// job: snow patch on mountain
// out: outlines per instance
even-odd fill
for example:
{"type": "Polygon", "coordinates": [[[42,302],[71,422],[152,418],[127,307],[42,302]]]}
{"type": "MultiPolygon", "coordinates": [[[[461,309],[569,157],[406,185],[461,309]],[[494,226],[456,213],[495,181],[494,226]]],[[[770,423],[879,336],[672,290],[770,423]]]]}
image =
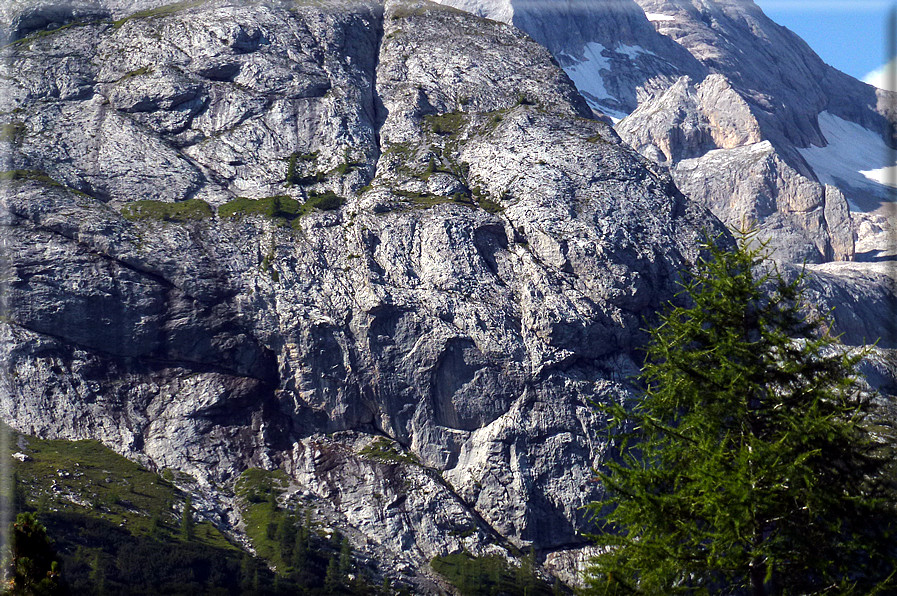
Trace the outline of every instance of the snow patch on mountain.
{"type": "Polygon", "coordinates": [[[564,68],[565,71],[581,93],[588,94],[585,99],[590,100],[606,99],[612,97],[605,88],[601,74],[601,70],[610,70],[610,60],[601,53],[606,49],[602,44],[595,42],[587,43],[583,50],[584,59],[564,68]]]}
{"type": "Polygon", "coordinates": [[[608,108],[601,100],[620,100],[608,91],[605,85],[602,71],[610,72],[613,68],[611,58],[605,55],[606,52],[623,55],[633,62],[641,55],[657,55],[641,46],[632,46],[621,44],[612,50],[597,42],[588,42],[583,49],[583,59],[579,59],[565,53],[563,57],[575,63],[564,67],[565,71],[591,107],[600,110],[609,116],[615,123],[626,117],[628,113],[608,108]]]}
{"type": "Polygon", "coordinates": [[[674,17],[665,14],[655,13],[650,13],[646,12],[645,15],[649,21],[653,22],[666,21],[670,21],[674,20],[674,17]]]}
{"type": "MultiPolygon", "coordinates": [[[[897,187],[894,183],[894,177],[897,172],[897,162],[892,151],[878,134],[855,123],[844,120],[824,110],[818,117],[820,129],[828,144],[824,147],[797,148],[799,152],[812,168],[820,182],[840,186],[847,186],[885,198],[889,198],[897,187]]],[[[851,210],[859,211],[865,210],[850,200],[851,210]]]]}

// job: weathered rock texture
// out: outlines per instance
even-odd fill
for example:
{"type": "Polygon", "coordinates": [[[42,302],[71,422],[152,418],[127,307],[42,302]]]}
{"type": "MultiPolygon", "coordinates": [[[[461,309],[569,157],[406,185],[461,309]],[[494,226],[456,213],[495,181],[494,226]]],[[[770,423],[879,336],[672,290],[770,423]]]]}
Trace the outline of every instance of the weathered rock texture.
{"type": "Polygon", "coordinates": [[[95,438],[158,469],[171,467],[191,475],[206,514],[238,533],[240,520],[226,488],[245,467],[283,468],[295,481],[295,494],[349,534],[358,549],[425,590],[424,568],[431,557],[463,549],[483,553],[531,545],[560,562],[581,546],[582,505],[600,496],[590,471],[605,449],[601,422],[590,402],[624,399],[644,320],[672,295],[678,270],[694,258],[701,229],[717,229],[718,222],[676,190],[667,174],[622,144],[611,127],[590,119],[591,111],[546,49],[511,27],[423,1],[375,3],[193,3],[112,22],[101,18],[22,38],[4,50],[4,162],[3,224],[2,417],[21,430],[50,437],[95,438]],[[341,208],[294,218],[203,216],[185,221],[124,218],[138,200],[226,205],[238,196],[303,201],[329,191],[346,200],[341,208]],[[361,452],[383,435],[409,457],[387,462],[361,452]]]}
{"type": "MultiPolygon", "coordinates": [[[[246,467],[281,468],[293,478],[292,497],[347,533],[358,550],[381,561],[382,571],[427,591],[437,590],[425,567],[432,556],[465,550],[482,554],[533,545],[548,570],[571,582],[584,551],[582,505],[602,496],[590,473],[606,449],[602,420],[591,403],[629,398],[644,326],[675,292],[678,271],[694,260],[703,231],[721,231],[720,222],[677,190],[666,170],[624,145],[611,127],[600,122],[547,50],[513,27],[416,0],[245,3],[213,0],[165,7],[110,2],[59,9],[40,3],[6,6],[14,43],[3,49],[2,154],[6,166],[0,215],[3,263],[0,415],[18,429],[43,436],[96,439],[157,469],[174,468],[190,475],[203,513],[240,536],[240,519],[229,487],[246,467]],[[272,198],[261,214],[227,217],[237,197],[272,198]],[[397,456],[384,459],[365,449],[386,436],[397,456]],[[193,210],[188,218],[163,214],[175,203],[193,210]]],[[[640,130],[689,189],[688,165],[723,150],[775,172],[775,189],[724,187],[718,193],[770,194],[753,208],[793,236],[794,259],[819,251],[846,255],[852,240],[842,230],[810,235],[848,217],[836,190],[811,188],[769,149],[760,126],[742,127],[741,99],[719,78],[696,86],[683,80],[672,87],[692,108],[681,122],[658,114],[657,125],[640,130]]],[[[889,301],[866,278],[840,287],[819,275],[820,302],[858,299],[856,317],[874,334],[873,311],[889,301]]]]}
{"type": "Polygon", "coordinates": [[[866,85],[825,64],[798,36],[768,19],[754,3],[737,0],[637,0],[659,33],[678,42],[712,74],[702,80],[683,78],[665,92],[645,102],[618,127],[620,135],[640,151],[667,164],[677,184],[686,194],[711,208],[726,224],[736,224],[745,216],[758,222],[782,261],[826,262],[854,259],[857,230],[849,214],[848,201],[861,206],[885,202],[884,214],[893,194],[884,186],[876,187],[872,201],[867,190],[839,180],[837,188],[819,183],[828,172],[812,170],[798,149],[829,144],[818,122],[823,112],[872,131],[893,147],[895,118],[893,94],[866,85]]]}
{"type": "Polygon", "coordinates": [[[885,185],[870,182],[856,171],[848,181],[822,169],[815,171],[800,153],[802,149],[825,146],[840,139],[827,138],[820,123],[820,115],[857,125],[894,146],[895,96],[862,83],[826,65],[800,38],[767,18],[751,0],[551,0],[439,0],[447,4],[520,27],[551,51],[595,110],[623,120],[615,127],[624,140],[644,155],[668,167],[677,185],[691,198],[707,206],[728,225],[738,226],[748,219],[760,225],[762,237],[777,249],[775,258],[784,262],[822,262],[873,258],[855,250],[855,238],[863,244],[885,242],[882,238],[865,237],[866,228],[853,221],[849,206],[893,218],[893,193],[885,185]]]}
{"type": "Polygon", "coordinates": [[[639,6],[630,0],[439,0],[440,4],[452,6],[487,18],[511,24],[525,31],[535,40],[550,50],[561,66],[567,69],[583,70],[583,80],[601,81],[597,86],[579,85],[579,89],[594,110],[622,117],[635,109],[639,103],[666,89],[679,78],[687,75],[700,80],[708,71],[686,50],[666,37],[657,33],[639,6]]]}

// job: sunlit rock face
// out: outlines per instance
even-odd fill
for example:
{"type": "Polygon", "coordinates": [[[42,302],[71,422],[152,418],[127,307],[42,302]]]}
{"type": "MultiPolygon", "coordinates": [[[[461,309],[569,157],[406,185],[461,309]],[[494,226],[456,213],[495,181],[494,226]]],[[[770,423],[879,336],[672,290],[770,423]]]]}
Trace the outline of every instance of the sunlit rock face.
{"type": "Polygon", "coordinates": [[[754,3],[741,1],[661,0],[439,0],[446,4],[519,27],[549,49],[595,112],[609,116],[622,138],[639,152],[669,168],[676,183],[685,194],[704,205],[730,226],[755,221],[780,262],[867,261],[897,253],[893,240],[883,231],[894,214],[893,191],[886,178],[896,164],[893,152],[895,114],[893,94],[866,85],[825,64],[799,37],[768,19],[754,3]]]}
{"type": "MultiPolygon", "coordinates": [[[[125,3],[4,3],[0,14],[12,43],[3,49],[0,152],[4,165],[0,237],[3,243],[0,415],[16,429],[49,437],[94,438],[155,469],[174,468],[188,475],[201,513],[241,537],[232,481],[248,467],[285,470],[292,480],[289,497],[347,535],[358,552],[379,561],[381,571],[423,593],[441,589],[426,564],[435,556],[460,551],[507,556],[514,548],[534,546],[545,570],[572,584],[586,551],[580,532],[589,528],[581,506],[602,496],[591,475],[607,449],[605,423],[592,404],[631,399],[646,327],[676,291],[680,271],[695,261],[703,235],[722,233],[722,222],[753,213],[775,228],[792,261],[846,258],[854,249],[845,199],[834,185],[822,186],[781,155],[738,86],[653,29],[642,8],[622,1],[614,4],[615,25],[583,7],[579,37],[536,27],[547,4],[496,4],[475,14],[423,1],[125,3]],[[588,60],[613,66],[603,102],[573,86],[588,60]],[[595,116],[610,106],[630,114],[615,129],[595,116]],[[389,459],[373,455],[383,439],[393,448],[389,459]],[[729,183],[713,168],[736,173],[729,183]],[[664,113],[643,114],[653,101],[664,113]]],[[[813,273],[818,308],[854,300],[855,308],[837,323],[874,331],[877,310],[891,305],[893,294],[883,273],[830,268],[813,273]]],[[[882,359],[872,366],[883,388],[893,377],[882,359]]]]}
{"type": "Polygon", "coordinates": [[[426,563],[434,556],[466,549],[481,554],[530,545],[576,558],[585,522],[581,506],[601,496],[590,472],[607,447],[602,422],[591,402],[625,399],[645,321],[674,293],[678,270],[694,260],[702,229],[720,229],[716,218],[677,191],[668,174],[620,142],[610,125],[592,119],[592,111],[548,52],[516,28],[428,2],[194,3],[127,16],[113,4],[70,20],[67,27],[35,34],[18,21],[18,42],[4,49],[5,171],[3,214],[4,267],[2,416],[20,430],[52,437],[95,438],[157,469],[172,467],[191,475],[205,514],[239,534],[240,521],[228,487],[245,467],[282,468],[294,479],[294,493],[392,573],[428,591],[426,563]],[[374,438],[386,436],[408,457],[386,462],[364,454],[374,438]],[[228,216],[248,199],[268,200],[269,214],[228,216]],[[311,209],[326,194],[337,198],[336,210],[311,209]],[[184,217],[161,215],[178,205],[197,209],[184,217]],[[277,211],[307,202],[307,214],[277,211]]]}

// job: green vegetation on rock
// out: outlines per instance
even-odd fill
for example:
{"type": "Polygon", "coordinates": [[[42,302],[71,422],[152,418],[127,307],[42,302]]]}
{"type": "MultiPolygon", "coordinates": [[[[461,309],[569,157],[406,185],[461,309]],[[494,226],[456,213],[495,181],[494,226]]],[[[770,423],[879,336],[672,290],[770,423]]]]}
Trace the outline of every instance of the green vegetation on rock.
{"type": "Polygon", "coordinates": [[[126,204],[121,210],[121,214],[124,218],[133,221],[150,220],[177,222],[195,221],[213,217],[213,210],[206,202],[199,199],[194,199],[173,203],[145,199],[126,204]]]}
{"type": "Polygon", "coordinates": [[[49,176],[46,172],[35,170],[9,170],[0,172],[0,181],[25,180],[37,181],[51,186],[62,187],[63,185],[49,176]]]}
{"type": "Polygon", "coordinates": [[[419,461],[414,454],[400,452],[397,448],[394,442],[384,437],[379,437],[371,443],[359,451],[358,455],[370,459],[386,463],[401,463],[419,465],[419,461]]]}
{"type": "Polygon", "coordinates": [[[290,509],[282,506],[281,500],[289,485],[289,478],[280,470],[269,471],[258,469],[247,469],[236,482],[236,492],[247,535],[257,553],[276,568],[278,588],[285,594],[333,595],[338,594],[377,594],[376,590],[358,573],[353,580],[348,576],[352,570],[351,548],[348,541],[337,532],[332,532],[328,538],[312,519],[309,511],[298,508],[290,509]]]}
{"type": "MultiPolygon", "coordinates": [[[[288,159],[288,164],[286,178],[287,187],[296,184],[304,186],[322,182],[326,180],[326,174],[322,172],[315,172],[311,174],[300,174],[300,166],[304,164],[314,164],[319,154],[317,151],[305,154],[292,153],[288,159]]],[[[301,169],[305,170],[304,166],[301,169]]]]}
{"type": "Polygon", "coordinates": [[[113,22],[113,27],[117,29],[132,19],[138,19],[160,17],[167,16],[191,8],[201,6],[207,0],[188,0],[188,1],[166,5],[151,9],[140,11],[113,22]]]}
{"type": "MultiPolygon", "coordinates": [[[[265,562],[231,543],[216,527],[198,515],[191,498],[158,475],[118,455],[96,441],[44,440],[17,434],[2,425],[0,431],[9,433],[18,455],[12,461],[13,479],[0,494],[0,505],[27,515],[29,532],[39,538],[44,527],[54,555],[38,542],[22,548],[44,554],[21,567],[24,575],[37,564],[44,578],[55,556],[61,563],[54,575],[64,593],[127,596],[216,594],[222,596],[379,594],[366,579],[373,570],[353,569],[350,544],[337,531],[326,535],[303,509],[284,509],[278,501],[290,483],[283,471],[246,470],[236,482],[235,490],[252,544],[265,562]]],[[[184,475],[167,470],[166,477],[190,479],[184,475]]]]}
{"type": "Polygon", "coordinates": [[[504,558],[497,555],[478,557],[465,552],[433,558],[430,566],[453,585],[462,596],[547,596],[553,593],[552,588],[535,574],[532,555],[525,556],[519,568],[511,567],[504,558]]]}
{"type": "Polygon", "coordinates": [[[455,137],[463,131],[468,119],[468,115],[463,112],[449,112],[442,114],[424,116],[424,120],[429,126],[433,133],[442,136],[455,137]]]}
{"type": "Polygon", "coordinates": [[[337,195],[331,191],[326,191],[322,193],[309,193],[309,198],[300,208],[298,214],[300,217],[315,210],[328,211],[339,209],[345,203],[345,199],[337,195]]]}
{"type": "MultiPolygon", "coordinates": [[[[191,540],[183,540],[180,530],[181,523],[174,511],[181,511],[186,496],[154,473],[116,454],[96,441],[43,440],[14,433],[4,426],[2,432],[11,433],[18,457],[13,460],[13,481],[0,498],[18,513],[32,513],[45,528],[61,563],[61,584],[74,594],[138,595],[215,593],[239,595],[241,550],[229,543],[225,536],[207,521],[196,521],[191,540]]],[[[263,584],[266,572],[269,585],[273,577],[263,564],[256,562],[248,567],[260,571],[263,584]]]]}
{"type": "Polygon", "coordinates": [[[0,142],[5,142],[17,145],[21,143],[25,133],[25,124],[20,121],[13,121],[11,122],[0,125],[0,142]]]}
{"type": "Polygon", "coordinates": [[[219,207],[218,214],[220,218],[239,218],[244,216],[257,215],[276,220],[291,221],[298,216],[301,205],[297,200],[285,195],[280,195],[254,199],[239,197],[219,207]]]}

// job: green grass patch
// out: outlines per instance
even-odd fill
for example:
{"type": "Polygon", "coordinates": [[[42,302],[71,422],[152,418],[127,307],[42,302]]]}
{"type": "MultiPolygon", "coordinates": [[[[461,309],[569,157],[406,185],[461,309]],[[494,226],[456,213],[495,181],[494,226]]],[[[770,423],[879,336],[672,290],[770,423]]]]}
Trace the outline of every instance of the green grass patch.
{"type": "Polygon", "coordinates": [[[285,490],[289,483],[289,479],[286,473],[279,469],[271,471],[255,468],[249,468],[242,473],[235,484],[235,491],[238,496],[252,503],[261,503],[267,501],[271,493],[280,494],[285,490]]]}
{"type": "Polygon", "coordinates": [[[319,153],[315,152],[304,154],[293,153],[288,159],[286,182],[287,186],[297,185],[307,186],[324,182],[330,177],[337,176],[342,177],[365,165],[365,163],[351,160],[348,148],[345,153],[345,161],[327,172],[309,171],[308,164],[316,164],[319,153]]]}
{"type": "Polygon", "coordinates": [[[259,215],[273,219],[291,220],[297,216],[301,205],[297,200],[285,195],[280,195],[255,199],[243,197],[239,197],[219,207],[218,214],[220,218],[239,218],[251,215],[259,215]]]}
{"type": "Polygon", "coordinates": [[[307,201],[302,203],[286,195],[252,199],[240,197],[219,207],[218,214],[220,218],[239,218],[251,215],[257,215],[272,219],[281,225],[295,224],[301,217],[317,210],[325,211],[336,210],[344,204],[345,200],[329,190],[322,193],[311,192],[307,201]]]}
{"type": "Polygon", "coordinates": [[[21,46],[30,48],[31,44],[35,41],[54,35],[64,30],[77,26],[82,26],[89,23],[75,21],[53,29],[45,29],[36,31],[17,41],[9,44],[4,47],[13,46],[21,46]]]}
{"type": "Polygon", "coordinates": [[[118,80],[121,81],[134,77],[142,76],[154,72],[151,66],[148,65],[128,72],[118,80]]]}
{"type": "Polygon", "coordinates": [[[587,142],[598,144],[612,144],[611,141],[607,140],[604,136],[599,133],[594,135],[587,138],[587,142]]]}
{"type": "Polygon", "coordinates": [[[176,525],[176,520],[170,512],[170,505],[180,499],[178,491],[170,484],[152,472],[116,454],[97,441],[68,441],[28,438],[25,442],[27,447],[21,451],[30,459],[14,464],[19,481],[16,487],[25,491],[25,506],[43,511],[51,509],[78,512],[90,505],[101,518],[120,524],[127,516],[129,530],[149,534],[152,529],[152,515],[160,516],[164,524],[176,525]],[[72,504],[71,495],[76,496],[84,505],[72,504]],[[59,490],[48,490],[55,483],[59,490]],[[142,512],[144,515],[132,515],[132,511],[142,512]]]}
{"type": "Polygon", "coordinates": [[[501,204],[494,201],[485,196],[481,196],[476,199],[478,206],[489,213],[494,214],[498,214],[504,211],[505,209],[501,204]]]}
{"type": "Polygon", "coordinates": [[[25,135],[26,128],[24,123],[20,121],[13,121],[11,122],[0,125],[0,142],[4,142],[11,143],[16,145],[20,144],[25,135]]]}
{"type": "Polygon", "coordinates": [[[245,530],[259,556],[272,562],[279,559],[275,542],[268,525],[277,522],[277,514],[279,510],[278,499],[285,491],[289,483],[287,475],[281,470],[270,471],[252,468],[243,472],[235,484],[235,492],[242,502],[241,511],[245,526],[245,530]]]}
{"type": "Polygon", "coordinates": [[[424,116],[424,120],[428,125],[434,134],[442,136],[457,136],[463,129],[467,122],[468,116],[463,112],[451,112],[437,115],[428,115],[424,116]]]}
{"type": "MultiPolygon", "coordinates": [[[[0,506],[13,506],[14,512],[35,511],[62,561],[62,579],[71,594],[135,596],[215,594],[233,596],[259,594],[283,596],[299,594],[322,596],[333,594],[376,594],[363,572],[352,568],[349,547],[337,532],[329,539],[319,535],[314,524],[299,511],[281,510],[276,500],[289,484],[283,471],[246,470],[235,483],[251,539],[259,552],[270,556],[266,563],[232,544],[209,522],[196,518],[189,537],[180,530],[186,495],[163,478],[94,441],[45,440],[18,435],[0,423],[0,431],[10,433],[13,450],[26,456],[24,461],[11,459],[14,481],[0,486],[0,506]],[[268,566],[277,565],[276,575],[268,566]]],[[[171,471],[165,474],[176,479],[180,473],[171,471]]]]}
{"type": "Polygon", "coordinates": [[[344,161],[332,170],[326,174],[330,175],[345,176],[353,171],[362,167],[366,164],[353,160],[350,156],[350,150],[347,146],[344,153],[344,161]]]}
{"type": "Polygon", "coordinates": [[[48,185],[56,187],[63,187],[63,185],[49,176],[47,173],[37,170],[9,170],[0,172],[0,180],[10,181],[17,180],[27,180],[39,182],[48,185]]]}
{"type": "Polygon", "coordinates": [[[407,464],[420,465],[420,463],[416,456],[410,453],[399,452],[394,442],[384,437],[379,437],[358,452],[359,456],[385,463],[403,463],[407,464]]]}
{"type": "Polygon", "coordinates": [[[348,576],[352,572],[351,549],[347,541],[336,531],[328,538],[320,533],[318,526],[312,519],[308,510],[283,508],[278,498],[288,487],[288,477],[281,470],[271,471],[250,468],[242,474],[236,484],[236,492],[240,499],[239,505],[246,531],[257,553],[276,567],[279,582],[283,590],[289,587],[288,594],[375,594],[370,585],[359,572],[353,581],[348,576]]]}
{"type": "Polygon", "coordinates": [[[344,198],[337,195],[331,191],[326,191],[322,193],[309,193],[309,198],[300,208],[298,212],[299,217],[310,213],[315,210],[326,211],[338,210],[345,202],[344,198]]]}
{"type": "Polygon", "coordinates": [[[300,163],[315,163],[319,154],[316,150],[315,152],[303,154],[295,153],[291,154],[288,160],[288,165],[286,179],[287,185],[291,186],[294,184],[307,185],[319,182],[323,182],[326,178],[326,175],[322,173],[317,173],[310,175],[300,175],[299,170],[300,163]]]}
{"type": "MultiPolygon", "coordinates": [[[[215,588],[221,594],[240,594],[242,551],[231,543],[209,522],[197,520],[190,540],[181,535],[179,514],[182,510],[185,495],[161,477],[94,441],[45,440],[16,434],[3,425],[1,432],[11,433],[14,450],[26,456],[25,461],[12,460],[13,484],[3,487],[4,505],[12,504],[16,512],[33,511],[46,527],[55,549],[62,559],[63,579],[73,594],[176,594],[205,593],[206,588],[215,588]]],[[[260,562],[255,566],[260,570],[267,569],[260,562]]]]}
{"type": "Polygon", "coordinates": [[[435,558],[431,560],[431,567],[457,588],[462,596],[490,596],[494,595],[515,596],[547,596],[552,594],[552,589],[543,581],[537,578],[533,572],[531,560],[524,560],[524,564],[519,568],[512,568],[502,557],[496,556],[475,557],[465,552],[435,558]]]}
{"type": "Polygon", "coordinates": [[[211,218],[214,214],[212,208],[204,201],[197,199],[190,199],[185,201],[172,203],[152,200],[140,200],[126,204],[121,210],[121,214],[124,218],[132,221],[151,220],[174,222],[180,223],[211,218]]]}

